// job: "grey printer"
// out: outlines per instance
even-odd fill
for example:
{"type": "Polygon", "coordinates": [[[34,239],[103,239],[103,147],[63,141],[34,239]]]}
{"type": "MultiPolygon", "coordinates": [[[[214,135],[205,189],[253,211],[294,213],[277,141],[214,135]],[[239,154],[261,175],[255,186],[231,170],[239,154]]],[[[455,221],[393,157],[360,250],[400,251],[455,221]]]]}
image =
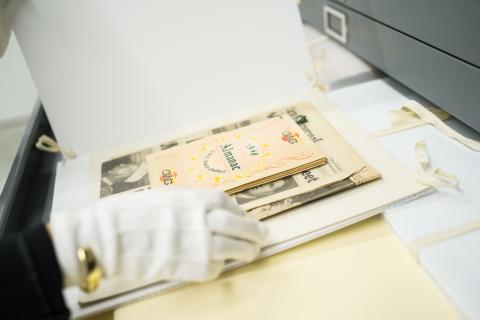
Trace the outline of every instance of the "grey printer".
{"type": "Polygon", "coordinates": [[[459,0],[455,1],[439,0],[302,0],[300,7],[303,20],[344,45],[356,54],[403,84],[448,112],[476,130],[480,132],[480,0],[459,0]]]}

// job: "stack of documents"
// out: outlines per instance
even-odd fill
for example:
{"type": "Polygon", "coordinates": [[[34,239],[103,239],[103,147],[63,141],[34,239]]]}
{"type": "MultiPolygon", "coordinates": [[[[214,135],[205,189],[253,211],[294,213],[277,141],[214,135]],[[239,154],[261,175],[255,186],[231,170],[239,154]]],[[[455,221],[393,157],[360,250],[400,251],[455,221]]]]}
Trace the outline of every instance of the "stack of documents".
{"type": "Polygon", "coordinates": [[[263,219],[303,204],[380,178],[381,174],[365,161],[356,151],[325,119],[311,103],[303,102],[266,112],[229,124],[162,143],[129,153],[102,160],[96,158],[91,167],[97,174],[92,172],[90,185],[98,187],[92,191],[96,199],[120,192],[137,192],[153,186],[213,187],[227,192],[244,209],[251,215],[259,219],[263,219]],[[131,175],[125,175],[126,168],[130,168],[131,175]]]}

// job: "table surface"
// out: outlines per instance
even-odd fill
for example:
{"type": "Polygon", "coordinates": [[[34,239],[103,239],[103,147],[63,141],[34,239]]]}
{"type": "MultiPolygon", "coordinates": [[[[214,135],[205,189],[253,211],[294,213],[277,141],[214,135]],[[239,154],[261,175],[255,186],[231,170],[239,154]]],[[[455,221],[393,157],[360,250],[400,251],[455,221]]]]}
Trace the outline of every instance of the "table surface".
{"type": "MultiPolygon", "coordinates": [[[[303,319],[457,319],[459,315],[426,272],[412,258],[405,247],[385,223],[382,217],[378,216],[288,251],[226,273],[213,282],[193,285],[120,308],[114,312],[101,315],[98,320],[115,318],[116,320],[173,318],[178,319],[259,319],[263,318],[290,319],[297,317],[303,319]]],[[[356,73],[366,73],[362,68],[354,68],[356,73]]],[[[330,48],[331,58],[339,53],[330,48]]],[[[332,61],[321,61],[326,65],[332,65],[332,61]]],[[[318,35],[313,33],[310,38],[315,39],[318,35]]],[[[330,82],[336,79],[324,79],[330,82]]]]}
{"type": "MultiPolygon", "coordinates": [[[[208,283],[196,284],[126,306],[115,311],[114,316],[115,320],[140,319],[265,319],[291,319],[295,317],[305,319],[459,319],[457,313],[429,277],[417,263],[385,223],[380,215],[358,224],[277,255],[226,273],[216,280],[208,283]]],[[[112,314],[104,314],[98,319],[108,319],[112,314]]]]}

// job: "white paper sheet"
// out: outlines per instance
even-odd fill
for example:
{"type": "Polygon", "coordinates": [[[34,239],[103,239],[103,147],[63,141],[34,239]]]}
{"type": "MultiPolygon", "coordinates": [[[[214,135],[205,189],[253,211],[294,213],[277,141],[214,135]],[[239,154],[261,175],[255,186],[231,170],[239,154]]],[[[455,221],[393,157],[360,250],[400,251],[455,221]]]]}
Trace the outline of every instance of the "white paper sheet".
{"type": "MultiPolygon", "coordinates": [[[[427,125],[376,139],[381,144],[398,159],[413,170],[417,169],[414,154],[414,144],[420,140],[425,140],[431,159],[433,167],[438,167],[447,172],[451,172],[459,177],[460,181],[461,192],[438,192],[422,199],[388,212],[386,217],[402,238],[408,244],[418,237],[475,219],[480,217],[480,189],[478,185],[480,178],[480,171],[475,168],[480,162],[480,153],[475,152],[448,138],[432,127],[427,125]]],[[[426,105],[430,104],[391,79],[381,79],[339,90],[333,91],[327,94],[333,101],[367,132],[371,132],[388,127],[390,123],[388,115],[389,110],[399,109],[402,103],[410,99],[415,99],[426,105]]],[[[467,129],[463,133],[474,138],[480,138],[480,134],[467,129]]],[[[458,120],[447,121],[458,127],[458,120]]]]}
{"type": "Polygon", "coordinates": [[[460,144],[451,140],[430,126],[425,126],[377,139],[381,144],[401,161],[415,170],[415,164],[413,147],[418,140],[425,140],[433,167],[438,167],[445,171],[456,175],[460,182],[460,190],[456,191],[448,190],[442,190],[420,200],[388,212],[386,216],[388,220],[405,242],[409,245],[419,237],[441,231],[480,218],[480,172],[477,168],[480,163],[480,153],[475,152],[460,144]]]}
{"type": "MultiPolygon", "coordinates": [[[[461,183],[459,192],[445,191],[437,192],[414,202],[387,211],[385,215],[388,222],[409,247],[420,237],[436,233],[480,219],[480,172],[478,168],[480,161],[480,153],[475,152],[460,144],[451,140],[432,127],[426,126],[379,139],[380,143],[404,163],[413,167],[413,157],[408,157],[409,153],[413,153],[413,145],[420,139],[425,140],[433,166],[456,175],[461,183]]],[[[419,250],[419,258],[420,262],[442,288],[453,303],[464,316],[469,319],[480,319],[480,306],[479,302],[480,292],[480,230],[476,230],[419,250]]]]}
{"type": "Polygon", "coordinates": [[[72,148],[79,155],[134,142],[159,133],[178,135],[195,130],[199,124],[207,127],[216,121],[230,118],[293,99],[306,91],[310,85],[305,76],[313,70],[307,49],[297,6],[292,0],[193,1],[107,0],[27,0],[14,3],[18,8],[13,20],[14,29],[43,102],[54,132],[62,147],[72,148]]]}
{"type": "MultiPolygon", "coordinates": [[[[409,248],[417,238],[467,223],[480,218],[480,172],[477,167],[480,162],[480,153],[475,152],[443,135],[431,126],[423,126],[376,139],[380,144],[404,164],[415,170],[414,144],[420,140],[425,140],[433,167],[438,167],[445,171],[457,175],[460,181],[460,192],[447,191],[437,192],[407,204],[389,210],[384,214],[388,222],[409,248]]],[[[420,262],[448,296],[462,314],[472,319],[480,318],[479,300],[480,294],[480,258],[478,249],[480,245],[479,231],[475,231],[423,249],[419,253],[420,262]]],[[[355,120],[363,129],[372,132],[389,126],[388,111],[400,107],[403,102],[412,98],[420,101],[425,105],[429,104],[394,81],[386,79],[371,82],[329,93],[329,97],[355,120]]],[[[450,120],[446,122],[469,137],[479,139],[479,134],[461,124],[456,120],[450,120]]]]}
{"type": "Polygon", "coordinates": [[[430,274],[440,285],[450,299],[453,304],[466,319],[480,319],[480,305],[479,301],[480,293],[480,252],[479,248],[480,240],[480,230],[469,233],[424,249],[420,258],[422,265],[427,269],[430,274]]]}
{"type": "Polygon", "coordinates": [[[376,131],[387,127],[391,124],[388,112],[393,109],[399,109],[406,100],[415,100],[426,106],[431,105],[427,101],[399,84],[391,78],[384,78],[328,92],[327,96],[338,105],[339,108],[349,114],[355,122],[359,124],[365,131],[370,132],[376,131]]]}

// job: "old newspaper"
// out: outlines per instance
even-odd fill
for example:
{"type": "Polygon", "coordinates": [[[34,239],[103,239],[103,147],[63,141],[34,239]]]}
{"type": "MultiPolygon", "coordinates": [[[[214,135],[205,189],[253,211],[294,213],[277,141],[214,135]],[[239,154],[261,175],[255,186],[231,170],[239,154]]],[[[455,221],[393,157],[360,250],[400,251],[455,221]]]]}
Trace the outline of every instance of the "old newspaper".
{"type": "Polygon", "coordinates": [[[251,215],[259,219],[263,219],[297,206],[359,185],[380,178],[380,173],[370,166],[340,134],[324,119],[319,111],[309,103],[301,102],[277,109],[271,112],[263,113],[238,122],[200,132],[141,150],[106,160],[93,159],[92,167],[101,166],[100,176],[93,177],[100,189],[95,191],[96,197],[100,198],[123,192],[136,192],[144,190],[150,187],[146,162],[146,156],[154,152],[189,143],[198,139],[239,128],[270,118],[285,114],[294,119],[307,136],[324,151],[328,159],[327,164],[310,170],[234,194],[232,198],[245,210],[251,215]]]}

